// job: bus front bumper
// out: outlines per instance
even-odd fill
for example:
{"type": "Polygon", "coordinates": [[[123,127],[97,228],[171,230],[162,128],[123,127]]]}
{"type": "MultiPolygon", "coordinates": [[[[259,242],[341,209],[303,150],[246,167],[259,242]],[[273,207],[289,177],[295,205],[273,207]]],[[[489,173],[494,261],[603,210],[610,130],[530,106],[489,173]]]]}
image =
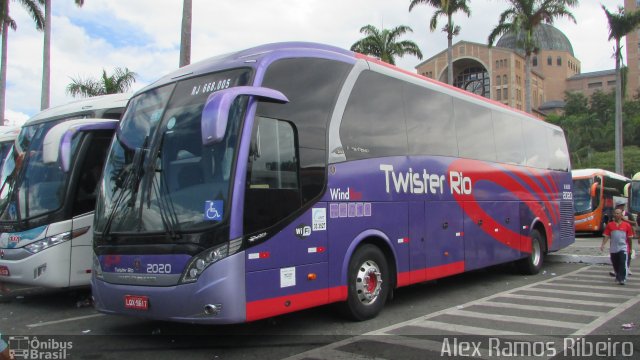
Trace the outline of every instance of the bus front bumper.
{"type": "MultiPolygon", "coordinates": [[[[0,250],[0,281],[9,283],[56,288],[68,287],[70,266],[71,242],[68,241],[46,249],[39,253],[33,254],[23,248],[9,249],[4,248],[0,250]]],[[[89,285],[88,281],[85,285],[89,285]]]]}
{"type": "Polygon", "coordinates": [[[240,253],[224,259],[212,265],[204,271],[196,282],[169,286],[144,286],[112,284],[98,278],[94,274],[92,278],[92,289],[95,307],[101,313],[124,315],[149,319],[190,323],[217,324],[239,323],[246,321],[246,308],[244,262],[244,253],[240,253]]]}

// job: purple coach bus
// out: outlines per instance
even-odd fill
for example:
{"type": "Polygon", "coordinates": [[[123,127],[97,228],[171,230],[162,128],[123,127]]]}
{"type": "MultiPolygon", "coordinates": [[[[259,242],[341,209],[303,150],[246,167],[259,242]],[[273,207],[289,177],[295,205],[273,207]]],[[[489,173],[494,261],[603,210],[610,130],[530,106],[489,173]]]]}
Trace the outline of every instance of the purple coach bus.
{"type": "Polygon", "coordinates": [[[545,253],[566,247],[574,241],[570,164],[562,129],[497,103],[396,68],[359,54],[326,45],[280,42],[213,58],[182,68],[137,93],[130,102],[115,137],[106,164],[94,222],[94,269],[92,283],[96,307],[100,312],[182,322],[223,324],[252,321],[339,301],[348,315],[359,321],[377,316],[395,288],[506,262],[515,262],[524,273],[538,273],[545,253]]]}

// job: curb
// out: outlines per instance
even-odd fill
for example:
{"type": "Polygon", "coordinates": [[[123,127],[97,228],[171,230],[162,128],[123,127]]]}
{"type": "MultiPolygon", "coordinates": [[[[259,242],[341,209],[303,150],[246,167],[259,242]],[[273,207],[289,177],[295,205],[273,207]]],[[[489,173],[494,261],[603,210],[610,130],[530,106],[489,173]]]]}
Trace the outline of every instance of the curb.
{"type": "Polygon", "coordinates": [[[582,255],[566,254],[548,254],[545,259],[546,261],[551,262],[573,263],[596,264],[604,264],[609,265],[611,264],[609,256],[582,255]]]}

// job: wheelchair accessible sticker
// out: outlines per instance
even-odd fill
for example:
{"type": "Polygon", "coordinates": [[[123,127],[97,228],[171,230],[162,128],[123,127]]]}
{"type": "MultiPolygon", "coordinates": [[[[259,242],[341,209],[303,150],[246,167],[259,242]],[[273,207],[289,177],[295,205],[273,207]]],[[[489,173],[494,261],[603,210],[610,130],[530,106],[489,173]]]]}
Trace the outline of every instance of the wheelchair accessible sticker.
{"type": "Polygon", "coordinates": [[[221,221],[223,216],[224,201],[220,200],[215,200],[211,201],[205,201],[204,220],[215,221],[221,221]]]}

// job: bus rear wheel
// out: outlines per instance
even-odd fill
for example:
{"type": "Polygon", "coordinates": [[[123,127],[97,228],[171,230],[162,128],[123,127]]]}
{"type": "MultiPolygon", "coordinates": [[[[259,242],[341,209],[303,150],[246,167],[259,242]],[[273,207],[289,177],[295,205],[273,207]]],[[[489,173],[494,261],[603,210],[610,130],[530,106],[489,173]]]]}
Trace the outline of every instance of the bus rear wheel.
{"type": "Polygon", "coordinates": [[[535,228],[531,233],[531,253],[525,258],[521,259],[516,262],[516,265],[520,271],[522,273],[526,275],[533,275],[538,273],[542,267],[543,263],[544,249],[544,238],[540,232],[535,228]]]}
{"type": "Polygon", "coordinates": [[[376,317],[384,306],[389,294],[391,283],[389,279],[389,268],[385,256],[377,246],[367,244],[357,249],[350,261],[348,269],[348,295],[346,303],[343,304],[343,312],[350,318],[357,321],[367,320],[376,317]]]}

